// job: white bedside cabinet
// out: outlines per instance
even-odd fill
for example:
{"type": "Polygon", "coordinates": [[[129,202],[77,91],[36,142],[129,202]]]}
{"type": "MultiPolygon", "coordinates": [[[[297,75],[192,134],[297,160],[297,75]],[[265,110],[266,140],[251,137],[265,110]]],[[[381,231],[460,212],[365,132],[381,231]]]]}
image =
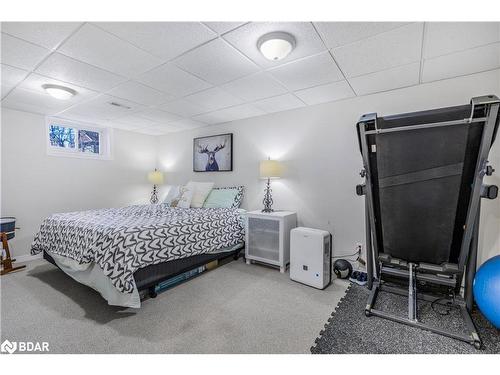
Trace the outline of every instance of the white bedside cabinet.
{"type": "Polygon", "coordinates": [[[249,264],[253,261],[260,262],[279,267],[281,272],[284,273],[290,261],[290,231],[297,226],[297,216],[295,212],[287,211],[278,211],[267,213],[259,211],[251,211],[246,214],[246,232],[245,251],[246,263],[249,264]]]}

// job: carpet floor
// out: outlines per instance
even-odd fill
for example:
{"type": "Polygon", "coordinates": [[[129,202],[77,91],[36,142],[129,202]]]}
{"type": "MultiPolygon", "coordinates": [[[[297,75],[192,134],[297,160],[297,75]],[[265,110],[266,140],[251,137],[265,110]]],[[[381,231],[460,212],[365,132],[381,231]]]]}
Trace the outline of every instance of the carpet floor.
{"type": "Polygon", "coordinates": [[[290,281],[288,274],[280,274],[277,270],[258,265],[247,265],[240,259],[217,268],[162,293],[157,298],[143,301],[141,309],[128,309],[109,306],[97,292],[76,282],[52,265],[40,260],[29,263],[27,270],[1,277],[1,341],[8,339],[12,341],[49,341],[50,353],[308,353],[311,345],[324,323],[325,318],[335,307],[345,292],[347,284],[338,280],[322,291],[290,281]]]}
{"type": "MultiPolygon", "coordinates": [[[[416,328],[377,317],[365,317],[364,310],[369,292],[366,288],[353,284],[348,290],[326,325],[310,351],[314,354],[360,353],[379,353],[408,354],[418,353],[453,354],[469,353],[473,354],[484,353],[500,353],[500,331],[495,328],[477,311],[473,312],[473,319],[483,342],[483,348],[479,351],[469,344],[416,328]]],[[[419,319],[425,323],[459,332],[463,329],[463,321],[460,312],[456,309],[452,309],[449,315],[440,315],[431,308],[430,303],[419,301],[419,319]]],[[[407,312],[407,298],[384,292],[379,292],[375,308],[404,316],[407,312]]]]}

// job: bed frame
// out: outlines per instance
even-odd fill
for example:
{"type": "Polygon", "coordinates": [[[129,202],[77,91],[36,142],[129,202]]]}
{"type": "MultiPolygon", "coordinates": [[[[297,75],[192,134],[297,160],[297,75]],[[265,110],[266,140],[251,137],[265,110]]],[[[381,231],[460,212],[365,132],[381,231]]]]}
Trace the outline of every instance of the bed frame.
{"type": "MultiPolygon", "coordinates": [[[[134,273],[134,277],[136,284],[139,293],[146,291],[150,298],[157,298],[156,286],[160,283],[171,278],[216,260],[232,259],[237,260],[244,246],[243,244],[239,248],[230,251],[208,254],[202,254],[147,266],[139,269],[134,273]]],[[[44,251],[43,258],[54,265],[59,268],[54,260],[48,253],[44,251]]]]}

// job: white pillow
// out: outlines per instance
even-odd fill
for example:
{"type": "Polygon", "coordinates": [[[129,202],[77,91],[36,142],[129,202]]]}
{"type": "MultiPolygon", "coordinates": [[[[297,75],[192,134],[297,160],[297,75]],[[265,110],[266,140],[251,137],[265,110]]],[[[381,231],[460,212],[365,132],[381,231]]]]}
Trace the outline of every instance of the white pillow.
{"type": "Polygon", "coordinates": [[[196,182],[190,181],[186,186],[187,189],[195,191],[194,192],[191,203],[191,207],[195,208],[199,208],[203,207],[204,202],[213,188],[214,184],[213,182],[196,182]]]}
{"type": "Polygon", "coordinates": [[[181,192],[180,190],[180,186],[178,186],[172,185],[174,186],[170,186],[170,188],[165,198],[164,199],[164,203],[166,203],[170,205],[174,199],[175,199],[179,196],[181,192]]]}
{"type": "Polygon", "coordinates": [[[176,207],[181,208],[190,208],[194,194],[194,190],[186,187],[183,187],[183,192],[176,205],[176,207]]]}

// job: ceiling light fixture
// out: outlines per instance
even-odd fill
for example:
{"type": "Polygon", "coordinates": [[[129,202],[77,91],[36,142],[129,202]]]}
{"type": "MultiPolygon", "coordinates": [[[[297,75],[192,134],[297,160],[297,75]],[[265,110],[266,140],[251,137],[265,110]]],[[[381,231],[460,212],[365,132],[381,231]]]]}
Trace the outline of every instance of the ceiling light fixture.
{"type": "Polygon", "coordinates": [[[63,86],[51,84],[45,84],[41,86],[49,95],[60,100],[67,100],[71,98],[78,93],[74,90],[70,88],[63,86]]]}
{"type": "Polygon", "coordinates": [[[273,61],[277,61],[282,59],[289,55],[294,48],[296,44],[295,38],[291,34],[284,32],[272,32],[262,36],[258,41],[257,46],[261,53],[268,59],[273,61]]]}

